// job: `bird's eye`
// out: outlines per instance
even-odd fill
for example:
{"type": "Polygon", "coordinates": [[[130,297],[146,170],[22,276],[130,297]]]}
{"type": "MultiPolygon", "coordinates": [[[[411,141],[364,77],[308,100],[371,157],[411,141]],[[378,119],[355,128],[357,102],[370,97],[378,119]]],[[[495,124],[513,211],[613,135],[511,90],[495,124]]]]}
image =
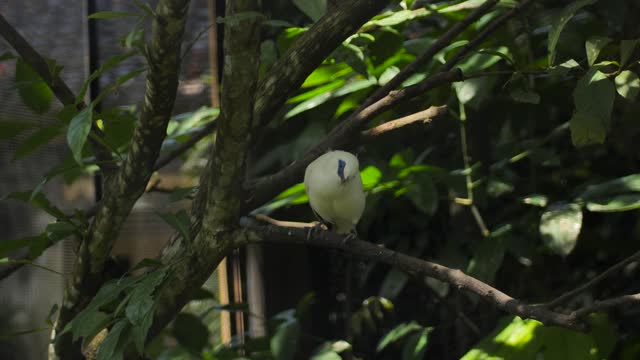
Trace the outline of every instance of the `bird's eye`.
{"type": "Polygon", "coordinates": [[[340,159],[338,161],[338,168],[337,173],[341,180],[342,178],[343,182],[345,179],[344,175],[344,171],[346,166],[346,162],[344,160],[340,159]]]}

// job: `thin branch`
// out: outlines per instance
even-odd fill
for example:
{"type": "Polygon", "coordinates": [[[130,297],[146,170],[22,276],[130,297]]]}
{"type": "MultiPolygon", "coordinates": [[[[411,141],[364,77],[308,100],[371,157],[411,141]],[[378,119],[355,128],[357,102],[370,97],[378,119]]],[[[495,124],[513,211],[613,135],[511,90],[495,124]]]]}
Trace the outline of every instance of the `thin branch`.
{"type": "Polygon", "coordinates": [[[536,0],[524,0],[516,6],[496,19],[492,20],[489,24],[482,29],[479,34],[474,37],[471,41],[464,46],[457,52],[445,63],[441,69],[441,71],[448,71],[452,69],[470,52],[478,46],[484,41],[496,30],[504,24],[504,23],[518,14],[529,5],[536,0]]]}
{"type": "Polygon", "coordinates": [[[388,1],[380,0],[344,0],[328,8],[328,12],[308,30],[298,38],[282,57],[277,61],[263,79],[259,82],[254,103],[254,121],[261,126],[269,122],[285,102],[299,87],[313,70],[318,66],[348,37],[354,33],[367,21],[385,7],[388,1]]]}
{"type": "Polygon", "coordinates": [[[493,9],[499,0],[491,0],[486,2],[474,10],[464,19],[457,23],[441,36],[423,53],[419,56],[410,64],[405,67],[388,82],[383,86],[378,89],[366,99],[363,105],[366,106],[382,98],[392,90],[400,86],[402,82],[409,78],[413,74],[426,64],[441,50],[450,44],[459,35],[473,23],[481,17],[493,9]]]}
{"type": "Polygon", "coordinates": [[[241,222],[245,229],[235,239],[235,247],[256,243],[268,242],[273,243],[293,243],[338,249],[364,259],[388,264],[412,276],[434,278],[447,283],[457,289],[473,293],[500,309],[523,318],[535,319],[547,325],[554,325],[583,332],[586,328],[578,316],[562,314],[538,306],[530,305],[518,300],[487,284],[466,274],[460,270],[446,267],[436,263],[403,254],[372,243],[356,239],[345,240],[344,235],[340,235],[327,231],[317,232],[309,234],[308,229],[291,228],[266,225],[250,218],[243,218],[241,222]]]}
{"type": "Polygon", "coordinates": [[[607,310],[612,308],[630,305],[637,303],[640,303],[640,292],[635,294],[625,295],[617,297],[599,301],[597,301],[590,305],[579,309],[570,314],[571,316],[577,319],[582,318],[592,313],[607,310]]]}
{"type": "Polygon", "coordinates": [[[447,109],[446,105],[441,106],[432,106],[419,112],[394,120],[390,121],[370,129],[361,132],[361,140],[373,140],[380,136],[405,126],[417,123],[425,124],[430,123],[433,119],[446,113],[447,109]]]}
{"type": "Polygon", "coordinates": [[[608,269],[584,284],[572,290],[565,293],[548,303],[544,304],[544,308],[553,309],[565,303],[569,300],[577,295],[586,291],[592,288],[597,284],[618,272],[631,263],[636,261],[640,261],[640,250],[630,256],[608,268],[608,269]]]}
{"type": "Polygon", "coordinates": [[[205,126],[201,129],[194,133],[190,138],[170,152],[163,156],[159,158],[154,167],[154,171],[159,169],[165,166],[175,159],[177,158],[194,146],[198,142],[207,136],[211,134],[216,127],[216,121],[212,121],[205,126]]]}

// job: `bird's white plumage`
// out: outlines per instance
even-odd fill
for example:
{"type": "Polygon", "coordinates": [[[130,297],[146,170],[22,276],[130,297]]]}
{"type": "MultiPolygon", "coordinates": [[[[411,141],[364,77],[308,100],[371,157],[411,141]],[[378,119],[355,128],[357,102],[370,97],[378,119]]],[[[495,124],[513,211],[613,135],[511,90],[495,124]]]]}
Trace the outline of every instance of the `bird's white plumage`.
{"type": "Polygon", "coordinates": [[[357,157],[346,151],[330,151],[319,157],[307,166],[305,173],[304,183],[311,207],[321,218],[327,222],[334,224],[336,233],[345,234],[351,232],[359,221],[365,208],[365,194],[359,170],[359,163],[357,157]],[[339,170],[341,160],[343,162],[342,179],[339,170]]]}

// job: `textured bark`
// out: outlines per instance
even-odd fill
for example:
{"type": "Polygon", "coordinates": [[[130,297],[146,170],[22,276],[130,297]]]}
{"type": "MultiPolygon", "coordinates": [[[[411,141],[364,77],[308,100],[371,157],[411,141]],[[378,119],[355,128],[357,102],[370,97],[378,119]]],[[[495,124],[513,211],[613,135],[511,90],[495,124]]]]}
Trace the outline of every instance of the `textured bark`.
{"type": "MultiPolygon", "coordinates": [[[[239,21],[225,23],[224,58],[221,98],[221,114],[217,121],[216,141],[211,153],[207,169],[201,180],[199,192],[195,201],[192,213],[192,234],[195,234],[191,243],[187,243],[184,238],[174,237],[168,246],[164,249],[162,259],[163,263],[175,263],[167,280],[158,293],[158,308],[150,337],[167,324],[189,299],[189,294],[201,286],[224,256],[231,250],[232,242],[231,234],[238,229],[243,195],[242,180],[244,176],[246,158],[251,139],[250,134],[253,128],[253,95],[256,89],[258,73],[260,40],[259,35],[260,24],[258,18],[250,18],[239,21]]],[[[226,17],[242,12],[260,11],[257,0],[235,0],[226,2],[226,17]]]]}
{"type": "MultiPolygon", "coordinates": [[[[87,235],[81,242],[75,267],[65,289],[65,295],[56,326],[56,333],[60,332],[88,302],[104,281],[102,277],[105,262],[124,222],[129,214],[134,204],[144,191],[151,174],[166,132],[176,94],[180,64],[180,51],[188,4],[188,0],[165,0],[158,3],[153,24],[152,40],[148,47],[148,71],[144,104],[141,116],[136,126],[127,157],[117,172],[108,176],[105,180],[105,195],[87,235]]],[[[71,335],[62,335],[55,345],[56,355],[64,359],[81,357],[78,344],[72,344],[71,335]]]]}

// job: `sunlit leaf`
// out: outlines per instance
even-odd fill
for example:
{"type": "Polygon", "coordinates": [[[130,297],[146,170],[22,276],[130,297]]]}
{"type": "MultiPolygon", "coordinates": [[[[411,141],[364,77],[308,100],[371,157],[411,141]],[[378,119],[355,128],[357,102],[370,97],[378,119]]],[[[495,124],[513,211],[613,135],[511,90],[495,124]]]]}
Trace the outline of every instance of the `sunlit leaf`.
{"type": "Polygon", "coordinates": [[[617,92],[622,96],[628,100],[633,101],[637,96],[640,91],[640,79],[636,73],[632,71],[628,70],[624,70],[618,74],[615,79],[615,83],[617,92]]]}
{"type": "Polygon", "coordinates": [[[428,336],[431,331],[429,328],[425,328],[420,332],[413,335],[409,338],[403,347],[402,360],[422,360],[428,344],[428,336]]]}
{"type": "Polygon", "coordinates": [[[588,62],[590,66],[594,64],[598,57],[601,51],[605,46],[611,42],[610,38],[598,36],[590,38],[586,41],[585,46],[588,62]]]}
{"type": "Polygon", "coordinates": [[[548,207],[541,217],[539,228],[540,233],[545,244],[552,252],[562,256],[566,256],[571,253],[575,246],[581,229],[583,216],[580,206],[576,204],[555,204],[548,207]]]}
{"type": "Polygon", "coordinates": [[[589,211],[596,212],[617,212],[634,210],[640,208],[640,193],[633,193],[631,194],[622,194],[591,201],[587,202],[586,206],[589,211]]]}
{"type": "Polygon", "coordinates": [[[106,337],[100,345],[97,356],[97,360],[122,360],[126,341],[124,341],[124,336],[129,327],[129,323],[125,320],[120,320],[113,326],[106,337]]]}
{"type": "Polygon", "coordinates": [[[385,349],[389,345],[396,342],[406,336],[412,333],[424,329],[417,322],[413,321],[408,323],[403,323],[397,326],[386,334],[377,344],[376,351],[379,352],[385,349]]]}

